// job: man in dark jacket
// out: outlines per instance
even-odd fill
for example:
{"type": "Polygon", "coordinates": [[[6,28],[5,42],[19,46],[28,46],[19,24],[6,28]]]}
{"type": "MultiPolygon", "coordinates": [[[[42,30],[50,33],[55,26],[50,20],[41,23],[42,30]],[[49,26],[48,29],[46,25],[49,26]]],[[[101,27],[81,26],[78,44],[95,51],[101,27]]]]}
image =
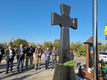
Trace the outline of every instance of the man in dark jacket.
{"type": "Polygon", "coordinates": [[[8,51],[7,49],[5,54],[6,60],[6,75],[8,73],[9,69],[9,62],[10,64],[10,69],[11,67],[10,72],[12,72],[13,65],[14,55],[15,57],[15,52],[10,45],[8,48],[8,51]]]}
{"type": "Polygon", "coordinates": [[[39,44],[37,48],[35,51],[35,70],[41,69],[38,67],[40,66],[41,58],[43,51],[41,47],[40,46],[39,44]],[[38,66],[37,64],[38,62],[38,66]]]}
{"type": "Polygon", "coordinates": [[[0,43],[0,64],[1,66],[2,57],[4,53],[4,49],[1,45],[0,43]]]}
{"type": "Polygon", "coordinates": [[[58,52],[55,46],[54,45],[52,52],[52,70],[54,68],[57,62],[57,58],[58,52]]]}
{"type": "Polygon", "coordinates": [[[30,58],[30,65],[32,69],[33,67],[33,54],[35,50],[32,46],[32,44],[30,43],[28,48],[27,48],[26,61],[26,70],[28,67],[28,62],[30,58]]]}
{"type": "Polygon", "coordinates": [[[18,48],[16,52],[17,54],[17,68],[19,73],[19,67],[21,62],[21,73],[23,70],[24,58],[25,53],[25,49],[23,48],[23,44],[20,44],[20,48],[19,49],[18,48]]]}

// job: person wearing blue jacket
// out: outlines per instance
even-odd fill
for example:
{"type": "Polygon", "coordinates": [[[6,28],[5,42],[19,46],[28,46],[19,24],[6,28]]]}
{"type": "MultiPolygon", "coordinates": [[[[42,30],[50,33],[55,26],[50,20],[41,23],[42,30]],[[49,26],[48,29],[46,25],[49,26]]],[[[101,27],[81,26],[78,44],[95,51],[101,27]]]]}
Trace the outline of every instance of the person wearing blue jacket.
{"type": "Polygon", "coordinates": [[[49,66],[48,68],[49,64],[49,63],[51,52],[49,49],[49,47],[47,47],[44,53],[45,57],[44,56],[45,64],[45,69],[49,69],[49,66]]]}

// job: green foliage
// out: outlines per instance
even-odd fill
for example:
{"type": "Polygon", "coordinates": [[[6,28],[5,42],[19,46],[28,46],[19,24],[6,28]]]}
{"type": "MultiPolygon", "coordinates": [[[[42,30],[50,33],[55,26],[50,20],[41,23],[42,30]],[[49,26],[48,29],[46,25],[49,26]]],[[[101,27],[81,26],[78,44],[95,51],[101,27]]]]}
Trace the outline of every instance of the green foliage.
{"type": "Polygon", "coordinates": [[[86,48],[84,44],[81,42],[79,41],[75,43],[73,42],[71,42],[70,48],[77,53],[77,54],[79,58],[82,54],[82,56],[86,56],[86,48]]]}
{"type": "Polygon", "coordinates": [[[99,51],[106,51],[107,47],[107,43],[105,44],[104,44],[100,41],[98,42],[102,44],[99,46],[99,51]]]}
{"type": "Polygon", "coordinates": [[[72,50],[76,50],[76,44],[73,42],[72,41],[70,47],[72,50]]]}
{"type": "Polygon", "coordinates": [[[76,68],[76,63],[73,61],[69,61],[67,62],[66,62],[62,64],[59,65],[61,65],[71,67],[76,68]]]}
{"type": "Polygon", "coordinates": [[[82,45],[83,47],[83,42],[82,44],[79,40],[78,42],[76,42],[75,46],[76,44],[75,48],[77,52],[77,49],[81,47],[82,45]]]}
{"type": "MultiPolygon", "coordinates": [[[[20,47],[20,44],[23,44],[24,47],[28,47],[28,43],[29,44],[25,39],[16,39],[18,40],[10,41],[8,44],[8,46],[11,46],[14,48],[16,47],[16,48],[20,47]]],[[[6,47],[7,45],[6,41],[4,44],[4,47],[6,47]]]]}
{"type": "Polygon", "coordinates": [[[14,46],[14,47],[18,48],[19,46],[20,48],[20,44],[23,44],[24,47],[28,47],[28,43],[29,44],[25,39],[18,39],[13,42],[14,46]]]}
{"type": "Polygon", "coordinates": [[[45,50],[48,46],[51,51],[53,48],[53,43],[51,42],[45,42],[43,43],[43,47],[45,50]]]}
{"type": "Polygon", "coordinates": [[[53,45],[54,47],[55,45],[56,49],[59,49],[60,41],[59,39],[55,39],[53,45]]]}
{"type": "Polygon", "coordinates": [[[7,48],[7,43],[5,41],[2,45],[2,47],[7,48]]]}
{"type": "Polygon", "coordinates": [[[106,47],[101,41],[98,42],[102,44],[99,46],[99,51],[103,51],[107,48],[106,47]]]}
{"type": "Polygon", "coordinates": [[[32,43],[32,47],[36,48],[36,47],[35,43],[32,43]]]}
{"type": "Polygon", "coordinates": [[[8,45],[9,46],[15,47],[14,46],[12,41],[11,40],[8,45]]]}
{"type": "Polygon", "coordinates": [[[81,47],[77,48],[77,55],[79,56],[83,55],[81,56],[86,56],[86,47],[84,46],[79,46],[81,47]]]}
{"type": "MultiPolygon", "coordinates": [[[[84,44],[82,42],[78,41],[78,42],[73,43],[75,42],[71,42],[70,47],[73,51],[74,52],[75,50],[75,53],[79,56],[86,56],[86,48],[84,44]]],[[[4,42],[6,43],[2,43],[2,46],[6,49],[8,45],[11,45],[14,49],[16,47],[17,48],[21,45],[19,44],[23,44],[25,46],[23,47],[28,47],[29,43],[24,39],[18,39],[14,40],[15,39],[12,40],[8,43],[4,42]]],[[[43,43],[43,46],[41,43],[41,48],[43,48],[44,51],[46,48],[47,47],[49,47],[51,51],[52,50],[54,45],[58,50],[60,45],[60,40],[59,39],[55,39],[54,42],[52,42],[48,41],[43,43]]],[[[101,51],[105,51],[107,48],[107,43],[105,44],[104,45],[101,41],[98,43],[102,43],[101,44],[99,47],[100,52],[101,51]]],[[[32,45],[35,49],[39,44],[40,46],[39,42],[38,44],[32,43],[32,45]]]]}

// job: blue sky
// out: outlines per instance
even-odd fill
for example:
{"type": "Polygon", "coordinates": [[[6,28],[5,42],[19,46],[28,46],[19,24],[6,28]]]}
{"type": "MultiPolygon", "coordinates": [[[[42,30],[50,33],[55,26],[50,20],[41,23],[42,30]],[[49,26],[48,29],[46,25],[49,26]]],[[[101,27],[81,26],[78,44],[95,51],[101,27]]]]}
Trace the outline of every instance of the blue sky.
{"type": "MultiPolygon", "coordinates": [[[[78,41],[85,42],[91,35],[92,37],[92,0],[0,0],[0,42],[9,42],[11,39],[15,39],[20,38],[25,39],[29,42],[40,43],[42,44],[45,41],[54,41],[54,39],[59,39],[60,37],[60,27],[58,26],[51,26],[51,13],[54,12],[60,14],[60,7],[59,7],[61,3],[67,4],[67,5],[71,6],[71,10],[70,17],[73,18],[78,18],[78,29],[76,30],[70,29],[70,42],[74,42],[78,41]]],[[[107,19],[107,4],[106,6],[107,0],[98,0],[98,38],[99,42],[100,40],[104,43],[106,43],[105,38],[104,31],[107,19]]]]}

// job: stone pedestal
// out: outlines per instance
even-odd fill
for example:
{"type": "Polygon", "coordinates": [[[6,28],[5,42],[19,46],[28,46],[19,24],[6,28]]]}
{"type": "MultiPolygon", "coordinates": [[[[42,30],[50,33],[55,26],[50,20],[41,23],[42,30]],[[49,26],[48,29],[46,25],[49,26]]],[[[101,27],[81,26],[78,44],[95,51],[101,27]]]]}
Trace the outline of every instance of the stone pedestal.
{"type": "Polygon", "coordinates": [[[75,72],[74,71],[73,67],[64,66],[60,65],[56,65],[55,73],[53,77],[53,80],[76,80],[75,72]],[[59,75],[60,75],[60,76],[59,77],[59,75]]]}

